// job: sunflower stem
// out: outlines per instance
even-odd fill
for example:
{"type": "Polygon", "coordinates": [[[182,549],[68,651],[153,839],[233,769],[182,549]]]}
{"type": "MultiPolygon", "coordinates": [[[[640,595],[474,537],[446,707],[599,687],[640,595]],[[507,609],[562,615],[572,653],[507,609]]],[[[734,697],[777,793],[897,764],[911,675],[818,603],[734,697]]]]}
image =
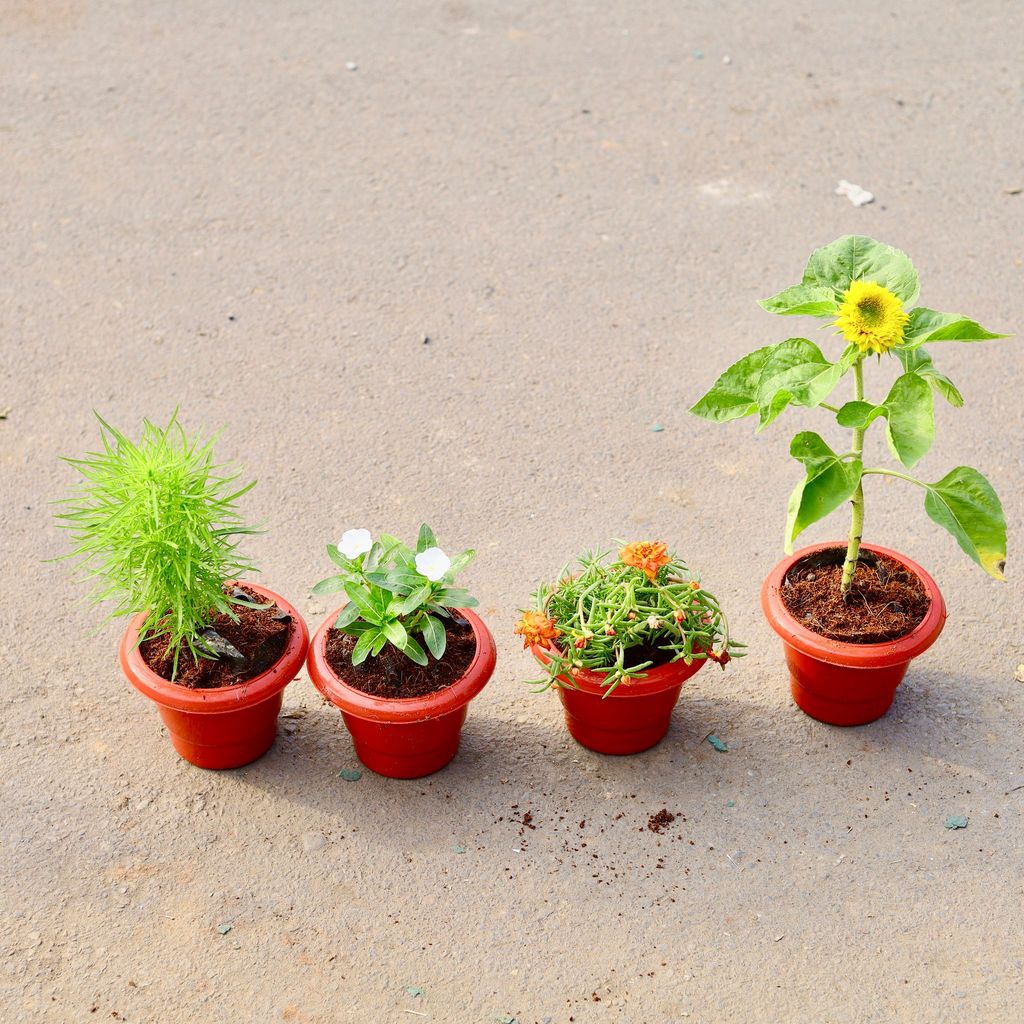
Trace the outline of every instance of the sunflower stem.
{"type": "MultiPolygon", "coordinates": [[[[848,598],[857,564],[862,537],[864,514],[864,499],[862,482],[859,481],[851,500],[852,508],[851,524],[841,583],[841,590],[844,600],[848,598]]],[[[863,401],[864,395],[863,370],[863,355],[853,365],[856,401],[863,401]]],[[[859,460],[863,456],[864,429],[857,428],[853,430],[851,450],[854,457],[859,460]]]]}

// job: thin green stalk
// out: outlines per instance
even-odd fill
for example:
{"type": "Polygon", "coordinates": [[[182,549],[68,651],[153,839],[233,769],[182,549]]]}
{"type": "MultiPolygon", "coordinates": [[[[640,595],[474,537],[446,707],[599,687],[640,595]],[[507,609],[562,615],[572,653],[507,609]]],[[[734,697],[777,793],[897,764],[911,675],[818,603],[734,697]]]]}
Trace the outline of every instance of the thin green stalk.
{"type": "MultiPolygon", "coordinates": [[[[847,599],[852,583],[858,559],[863,530],[864,512],[864,499],[862,481],[858,485],[852,497],[852,515],[846,556],[843,569],[841,588],[843,598],[847,599]]],[[[855,388],[855,401],[863,401],[864,395],[863,372],[863,355],[853,365],[855,388]]],[[[851,450],[855,459],[862,459],[865,429],[858,428],[853,431],[851,450]]]]}
{"type": "Polygon", "coordinates": [[[927,484],[916,478],[900,472],[881,468],[867,468],[862,471],[862,475],[883,475],[898,478],[910,482],[919,486],[927,488],[927,484]]]}

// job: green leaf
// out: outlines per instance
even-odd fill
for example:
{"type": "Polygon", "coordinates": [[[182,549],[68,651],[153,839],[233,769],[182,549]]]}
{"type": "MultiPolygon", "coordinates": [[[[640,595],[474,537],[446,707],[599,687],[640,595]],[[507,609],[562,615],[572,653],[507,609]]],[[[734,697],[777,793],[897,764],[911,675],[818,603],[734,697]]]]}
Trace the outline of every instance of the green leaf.
{"type": "Polygon", "coordinates": [[[337,617],[333,628],[342,630],[359,618],[360,610],[358,606],[351,602],[346,604],[337,617]]]}
{"type": "Polygon", "coordinates": [[[904,346],[916,347],[924,343],[946,341],[974,342],[1007,337],[1008,335],[990,332],[975,321],[957,314],[943,313],[923,307],[918,307],[910,311],[910,318],[904,333],[904,346]]]}
{"type": "Polygon", "coordinates": [[[392,603],[389,609],[390,613],[396,615],[407,615],[417,609],[431,598],[433,591],[431,586],[427,585],[418,588],[401,601],[392,603]]]}
{"type": "Polygon", "coordinates": [[[844,428],[865,429],[880,415],[884,415],[884,409],[871,403],[863,401],[849,401],[840,408],[836,416],[838,424],[844,428]]]}
{"type": "Polygon", "coordinates": [[[436,602],[444,607],[451,608],[471,608],[477,605],[478,601],[470,595],[468,591],[458,588],[452,588],[443,590],[435,596],[436,602]]]}
{"type": "Polygon", "coordinates": [[[374,642],[380,634],[375,630],[368,630],[361,634],[353,650],[351,661],[353,666],[357,666],[363,662],[370,654],[374,642]]]}
{"type": "Polygon", "coordinates": [[[825,358],[816,344],[804,338],[792,338],[773,346],[761,370],[756,395],[760,416],[758,432],[770,424],[789,403],[814,408],[829,396],[840,379],[854,362],[848,350],[835,365],[825,358]]]}
{"type": "Polygon", "coordinates": [[[779,315],[806,315],[824,318],[835,316],[837,312],[837,304],[835,296],[831,288],[808,284],[801,284],[790,287],[770,298],[758,301],[766,311],[779,315]]]}
{"type": "Polygon", "coordinates": [[[426,644],[434,658],[440,660],[446,650],[446,634],[443,624],[437,619],[426,615],[422,631],[426,644]]]}
{"type": "Polygon", "coordinates": [[[934,409],[932,392],[927,382],[916,373],[905,373],[895,381],[883,405],[887,419],[887,438],[892,451],[904,466],[911,469],[930,448],[934,439],[934,409]]]}
{"type": "Polygon", "coordinates": [[[905,306],[911,306],[918,298],[920,287],[917,272],[906,253],[865,236],[844,236],[812,253],[805,268],[802,285],[830,289],[838,301],[853,282],[859,280],[873,281],[887,288],[903,301],[905,306]]]}
{"type": "Polygon", "coordinates": [[[341,553],[335,544],[328,544],[326,548],[328,555],[335,564],[344,569],[351,570],[353,566],[353,562],[341,553]]]}
{"type": "Polygon", "coordinates": [[[773,346],[769,345],[750,353],[732,365],[722,373],[711,388],[689,411],[694,414],[711,421],[724,422],[754,414],[758,411],[758,404],[756,399],[761,372],[773,346]]]}
{"type": "Polygon", "coordinates": [[[811,432],[802,432],[792,439],[791,455],[806,467],[806,476],[792,492],[789,502],[786,535],[786,552],[792,553],[794,539],[808,526],[828,515],[852,496],[860,481],[863,466],[859,459],[844,463],[818,434],[811,432]]]}
{"type": "Polygon", "coordinates": [[[429,548],[438,546],[437,540],[433,530],[425,523],[421,525],[417,542],[416,553],[420,553],[429,548]]]}
{"type": "Polygon", "coordinates": [[[408,634],[403,624],[394,620],[386,621],[381,624],[381,630],[388,641],[400,649],[404,648],[408,639],[408,634]]]}
{"type": "Polygon", "coordinates": [[[387,642],[387,637],[380,631],[375,638],[370,653],[372,657],[377,657],[387,642]]]}
{"type": "Polygon", "coordinates": [[[320,581],[312,588],[312,593],[320,595],[334,593],[343,590],[346,582],[346,577],[340,575],[336,575],[320,581]]]}
{"type": "Polygon", "coordinates": [[[428,665],[428,659],[426,654],[423,649],[419,644],[412,636],[408,636],[405,645],[402,649],[403,653],[416,663],[422,666],[428,665]]]}
{"type": "Polygon", "coordinates": [[[475,550],[470,549],[455,555],[451,560],[451,566],[448,573],[448,577],[454,577],[471,563],[476,554],[475,550]]]}
{"type": "Polygon", "coordinates": [[[775,345],[766,346],[751,353],[727,369],[702,399],[693,406],[690,411],[709,420],[723,422],[760,412],[759,431],[771,423],[789,403],[813,407],[826,399],[845,372],[853,365],[855,354],[849,346],[837,363],[830,362],[815,344],[804,338],[791,338],[775,345]]]}
{"type": "Polygon", "coordinates": [[[373,585],[389,592],[403,595],[408,593],[409,588],[401,584],[395,582],[392,574],[377,571],[365,574],[366,581],[373,585]]]}
{"type": "Polygon", "coordinates": [[[379,624],[380,618],[378,609],[365,589],[353,581],[349,581],[344,585],[344,590],[349,599],[357,606],[364,617],[371,623],[379,624]]]}
{"type": "Polygon", "coordinates": [[[949,378],[935,369],[930,355],[922,348],[908,348],[901,346],[893,350],[906,372],[916,373],[928,382],[934,391],[943,396],[950,405],[958,408],[963,406],[964,402],[962,394],[949,378]]]}
{"type": "Polygon", "coordinates": [[[991,576],[1003,580],[1006,555],[1006,526],[1001,503],[994,490],[982,474],[973,468],[961,466],[954,469],[938,482],[926,485],[925,509],[931,519],[951,533],[965,552],[991,576]]]}

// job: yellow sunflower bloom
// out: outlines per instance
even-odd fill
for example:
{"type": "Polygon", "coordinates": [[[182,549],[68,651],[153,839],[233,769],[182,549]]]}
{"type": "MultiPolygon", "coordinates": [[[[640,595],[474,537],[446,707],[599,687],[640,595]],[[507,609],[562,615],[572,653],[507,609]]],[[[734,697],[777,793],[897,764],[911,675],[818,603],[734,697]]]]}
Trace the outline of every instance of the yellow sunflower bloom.
{"type": "Polygon", "coordinates": [[[835,325],[847,340],[853,343],[865,354],[872,353],[881,354],[902,343],[905,328],[909,319],[899,298],[886,288],[872,281],[853,281],[844,296],[835,325]]]}

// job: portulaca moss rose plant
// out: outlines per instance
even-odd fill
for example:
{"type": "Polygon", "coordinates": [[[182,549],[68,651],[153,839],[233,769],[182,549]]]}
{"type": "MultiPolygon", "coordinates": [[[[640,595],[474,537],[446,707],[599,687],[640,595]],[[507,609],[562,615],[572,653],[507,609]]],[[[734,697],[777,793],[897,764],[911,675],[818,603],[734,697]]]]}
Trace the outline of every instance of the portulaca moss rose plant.
{"type": "Polygon", "coordinates": [[[666,544],[655,540],[623,544],[613,559],[610,552],[582,554],[575,567],[564,567],[556,583],[543,583],[533,595],[533,607],[523,612],[514,632],[523,637],[524,647],[542,648],[545,677],[538,682],[541,690],[554,686],[571,687],[582,672],[594,673],[608,695],[624,683],[643,677],[652,666],[680,661],[689,667],[694,661],[712,660],[724,665],[743,645],[729,638],[727,620],[716,598],[695,578],[680,557],[669,553],[666,544]]]}
{"type": "Polygon", "coordinates": [[[367,529],[347,530],[337,545],[327,545],[328,555],[341,571],[317,583],[313,592],[319,594],[343,592],[349,600],[333,624],[333,628],[357,639],[351,653],[351,665],[356,666],[390,646],[418,665],[428,666],[428,651],[437,661],[444,657],[447,643],[446,624],[452,621],[454,609],[474,607],[477,602],[466,590],[455,587],[455,578],[474,558],[475,552],[467,549],[450,558],[439,546],[432,529],[424,524],[420,529],[415,551],[393,536],[384,534],[374,540],[367,529]]]}
{"type": "Polygon", "coordinates": [[[636,753],[657,744],[666,734],[684,682],[710,660],[723,666],[744,647],[730,638],[727,621],[716,598],[663,541],[641,541],[621,545],[615,557],[609,552],[583,554],[575,567],[565,566],[554,583],[543,583],[533,595],[533,607],[523,612],[515,628],[544,670],[544,677],[534,685],[542,691],[554,687],[562,703],[569,734],[581,744],[597,752],[620,755],[636,753]]]}
{"type": "Polygon", "coordinates": [[[946,616],[941,593],[929,575],[903,554],[863,543],[866,480],[889,477],[921,489],[927,516],[953,536],[966,554],[992,576],[1002,580],[1006,554],[1006,527],[1001,503],[990,483],[977,469],[959,465],[934,482],[909,473],[932,447],[935,435],[935,395],[956,408],[965,404],[959,389],[933,362],[932,353],[951,342],[976,343],[1002,337],[968,317],[917,305],[920,289],[917,271],[905,253],[864,236],[846,236],[810,254],[801,282],[761,302],[767,311],[783,316],[804,315],[821,319],[840,339],[827,355],[813,342],[800,336],[757,349],[728,368],[691,410],[699,416],[721,422],[754,415],[763,431],[790,405],[822,409],[835,426],[850,433],[835,449],[816,431],[800,431],[793,439],[789,450],[805,471],[790,495],[785,533],[786,559],[767,577],[761,599],[770,623],[784,640],[796,702],[813,716],[837,724],[861,724],[885,713],[909,661],[936,640],[946,616]],[[807,528],[848,502],[851,508],[847,539],[792,552],[795,539],[807,528]],[[876,422],[884,423],[886,441],[900,469],[866,460],[866,434],[876,422]],[[885,370],[884,362],[896,376],[884,397],[866,392],[865,369],[885,370]],[[832,394],[850,377],[853,386],[838,400],[832,394]]]}

